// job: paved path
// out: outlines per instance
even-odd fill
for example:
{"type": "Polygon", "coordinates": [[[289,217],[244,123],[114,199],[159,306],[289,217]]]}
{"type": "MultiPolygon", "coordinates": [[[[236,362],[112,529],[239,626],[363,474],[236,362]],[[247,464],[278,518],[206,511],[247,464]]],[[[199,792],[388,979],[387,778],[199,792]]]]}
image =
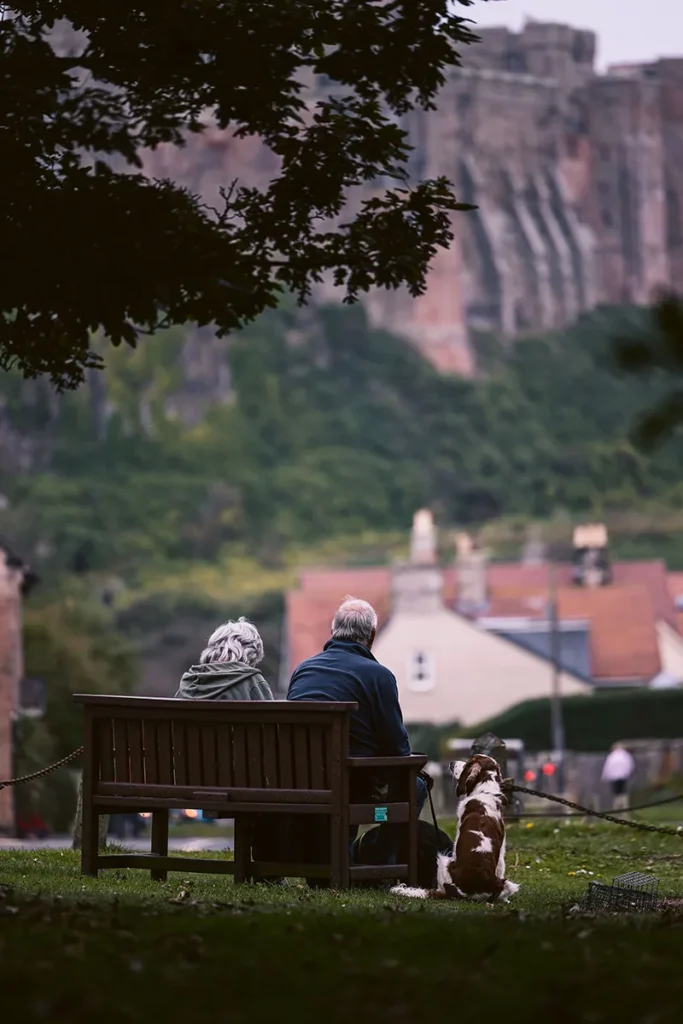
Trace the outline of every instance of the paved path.
{"type": "MultiPolygon", "coordinates": [[[[213,852],[233,849],[233,838],[225,835],[217,838],[201,837],[169,838],[169,850],[191,852],[198,852],[202,851],[213,852]]],[[[72,836],[59,836],[43,840],[24,840],[0,837],[0,850],[7,849],[39,850],[44,849],[71,849],[72,841],[72,836]]],[[[121,841],[109,837],[110,842],[118,843],[137,852],[150,851],[150,838],[136,839],[128,838],[121,841]]]]}

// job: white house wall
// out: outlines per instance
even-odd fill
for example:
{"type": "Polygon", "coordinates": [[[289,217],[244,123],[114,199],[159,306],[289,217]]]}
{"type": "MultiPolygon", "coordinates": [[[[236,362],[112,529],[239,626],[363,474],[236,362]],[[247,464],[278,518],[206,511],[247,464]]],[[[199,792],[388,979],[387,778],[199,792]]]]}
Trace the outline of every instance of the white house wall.
{"type": "MultiPolygon", "coordinates": [[[[490,717],[523,700],[549,696],[551,689],[551,667],[546,661],[527,652],[508,641],[484,631],[446,608],[428,615],[397,611],[378,637],[372,650],[378,660],[396,675],[404,718],[407,723],[427,722],[435,724],[446,724],[457,720],[468,726],[490,717]],[[419,651],[427,657],[427,669],[433,669],[434,683],[432,689],[416,692],[409,680],[412,662],[419,651]]],[[[561,676],[562,695],[589,694],[592,688],[577,677],[564,672],[561,676]]]]}

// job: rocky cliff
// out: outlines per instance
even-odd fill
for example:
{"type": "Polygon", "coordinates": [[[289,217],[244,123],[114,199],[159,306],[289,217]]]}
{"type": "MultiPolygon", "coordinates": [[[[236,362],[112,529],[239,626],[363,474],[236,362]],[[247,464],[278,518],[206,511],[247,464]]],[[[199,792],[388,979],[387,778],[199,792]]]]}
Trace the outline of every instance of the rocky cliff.
{"type": "MultiPolygon", "coordinates": [[[[595,73],[595,36],[563,25],[529,22],[520,34],[503,29],[482,30],[480,43],[466,51],[463,67],[453,71],[440,95],[436,111],[411,113],[404,122],[415,148],[411,168],[414,179],[445,174],[454,182],[460,198],[478,204],[477,213],[456,216],[454,244],[434,260],[426,295],[416,300],[401,292],[374,292],[366,301],[374,322],[410,336],[439,368],[468,375],[475,369],[469,340],[472,329],[492,330],[508,337],[533,330],[560,327],[601,302],[647,302],[656,287],[680,281],[683,264],[683,58],[612,68],[605,76],[595,73]]],[[[176,178],[214,201],[219,186],[236,178],[263,185],[278,171],[274,159],[255,139],[238,142],[223,132],[193,138],[185,151],[162,148],[145,160],[149,173],[176,178]]]]}

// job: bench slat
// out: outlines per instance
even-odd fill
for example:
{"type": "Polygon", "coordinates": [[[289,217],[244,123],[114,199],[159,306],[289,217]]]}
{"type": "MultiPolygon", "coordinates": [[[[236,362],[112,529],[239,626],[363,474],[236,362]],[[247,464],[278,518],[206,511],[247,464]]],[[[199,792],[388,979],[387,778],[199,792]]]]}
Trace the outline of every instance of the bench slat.
{"type": "Polygon", "coordinates": [[[204,782],[202,774],[202,756],[199,725],[192,723],[188,723],[186,728],[188,782],[202,785],[204,782]]]}
{"type": "Polygon", "coordinates": [[[278,730],[278,759],[280,786],[284,789],[294,789],[294,784],[292,729],[291,725],[279,724],[277,728],[278,730]]]}
{"type": "Polygon", "coordinates": [[[260,726],[252,725],[246,726],[247,753],[248,779],[250,787],[259,788],[263,787],[262,731],[260,726]]]}
{"type": "Polygon", "coordinates": [[[262,801],[272,803],[282,801],[330,803],[331,790],[312,789],[306,790],[292,789],[288,790],[267,788],[237,787],[228,788],[185,785],[181,786],[168,786],[159,784],[113,783],[96,783],[95,797],[103,799],[134,799],[139,801],[149,798],[181,798],[188,807],[201,807],[201,801],[232,803],[240,801],[262,801]]]}
{"type": "Polygon", "coordinates": [[[306,789],[311,788],[310,761],[308,743],[309,731],[306,727],[295,725],[293,728],[293,745],[295,776],[295,785],[297,789],[306,789]]]}
{"type": "Polygon", "coordinates": [[[278,752],[278,744],[277,727],[273,725],[263,725],[263,775],[264,773],[263,785],[267,788],[279,789],[278,752]]]}
{"type": "Polygon", "coordinates": [[[175,778],[173,744],[173,731],[171,722],[162,721],[155,723],[154,738],[156,754],[156,781],[160,784],[174,784],[175,778]]]}
{"type": "Polygon", "coordinates": [[[188,768],[186,727],[185,723],[175,720],[173,723],[173,744],[175,776],[177,784],[181,786],[189,784],[190,780],[188,768]]]}
{"type": "Polygon", "coordinates": [[[201,750],[202,766],[202,774],[203,784],[207,786],[218,786],[217,746],[216,731],[212,726],[208,727],[204,726],[202,732],[201,750]]]}
{"type": "Polygon", "coordinates": [[[124,719],[116,719],[114,722],[114,743],[115,747],[114,752],[115,774],[117,781],[122,782],[129,781],[129,763],[128,754],[127,721],[124,719]]]}
{"type": "MultiPolygon", "coordinates": [[[[93,797],[92,803],[97,809],[99,814],[131,813],[166,809],[171,810],[181,806],[216,812],[215,817],[224,819],[243,814],[328,814],[331,805],[329,794],[322,800],[301,799],[301,791],[294,791],[298,798],[280,799],[280,791],[276,791],[277,801],[271,793],[271,801],[241,799],[227,802],[225,797],[219,798],[205,797],[183,801],[181,793],[168,797],[153,797],[125,795],[120,797],[104,795],[93,797]]],[[[307,798],[312,791],[304,791],[307,798]]]]}
{"type": "Polygon", "coordinates": [[[247,752],[246,743],[246,727],[240,723],[234,725],[232,733],[233,739],[233,773],[234,785],[237,787],[244,787],[248,786],[247,752]]]}
{"type": "Polygon", "coordinates": [[[130,766],[130,781],[134,783],[143,783],[146,781],[145,776],[144,753],[143,734],[142,722],[138,720],[129,720],[127,723],[127,731],[130,766]]]}
{"type": "Polygon", "coordinates": [[[160,855],[137,853],[139,854],[107,854],[98,856],[98,868],[142,868],[151,869],[156,872],[167,871],[227,874],[234,874],[235,868],[234,861],[192,857],[158,856],[160,855]]]}
{"type": "Polygon", "coordinates": [[[329,731],[321,727],[313,727],[309,731],[310,773],[310,781],[312,788],[319,789],[327,788],[327,778],[326,751],[329,747],[329,731]]]}
{"type": "Polygon", "coordinates": [[[233,758],[233,735],[232,726],[228,724],[221,724],[216,727],[218,774],[217,782],[219,786],[231,787],[234,783],[233,758]]]}
{"type": "Polygon", "coordinates": [[[102,781],[113,782],[115,778],[113,747],[112,719],[106,718],[95,722],[95,740],[98,763],[95,767],[95,777],[99,777],[102,781]]]}
{"type": "Polygon", "coordinates": [[[160,781],[159,772],[158,731],[158,723],[147,721],[143,721],[142,725],[143,729],[143,734],[145,757],[145,778],[147,783],[152,784],[156,784],[160,781]]]}

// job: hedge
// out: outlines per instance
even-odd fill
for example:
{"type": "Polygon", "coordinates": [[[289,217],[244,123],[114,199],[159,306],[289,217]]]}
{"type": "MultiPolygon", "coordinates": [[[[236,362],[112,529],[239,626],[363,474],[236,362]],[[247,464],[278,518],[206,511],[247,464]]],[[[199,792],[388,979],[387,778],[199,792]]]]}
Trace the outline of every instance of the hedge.
{"type": "MultiPolygon", "coordinates": [[[[588,696],[575,696],[563,698],[562,703],[566,748],[581,752],[605,752],[616,740],[671,739],[683,737],[683,688],[661,691],[627,690],[597,692],[588,696]]],[[[503,738],[522,739],[529,750],[547,750],[551,748],[550,699],[543,698],[523,702],[513,706],[501,714],[459,732],[460,736],[475,737],[489,730],[503,738]]]]}

